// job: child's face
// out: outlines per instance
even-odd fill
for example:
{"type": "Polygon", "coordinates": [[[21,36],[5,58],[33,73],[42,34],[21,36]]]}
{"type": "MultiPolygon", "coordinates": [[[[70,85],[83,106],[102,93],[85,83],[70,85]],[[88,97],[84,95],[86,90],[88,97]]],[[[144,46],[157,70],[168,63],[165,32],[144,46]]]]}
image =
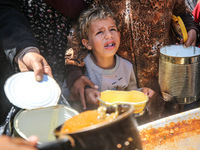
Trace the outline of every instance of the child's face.
{"type": "Polygon", "coordinates": [[[117,29],[115,21],[112,18],[108,17],[108,18],[104,20],[100,20],[92,22],[90,27],[89,30],[88,40],[84,39],[82,41],[84,45],[85,45],[87,49],[92,50],[93,54],[98,57],[107,57],[114,56],[118,49],[120,44],[120,34],[117,29]]]}

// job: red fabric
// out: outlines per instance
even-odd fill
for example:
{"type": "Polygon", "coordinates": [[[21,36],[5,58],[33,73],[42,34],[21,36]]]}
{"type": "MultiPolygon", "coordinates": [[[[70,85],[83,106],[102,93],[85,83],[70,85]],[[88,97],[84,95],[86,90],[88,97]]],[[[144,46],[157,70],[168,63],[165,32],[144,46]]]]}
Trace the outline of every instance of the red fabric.
{"type": "Polygon", "coordinates": [[[84,9],[87,5],[85,4],[83,0],[44,0],[45,2],[59,12],[67,17],[69,17],[73,19],[76,19],[79,15],[84,9]]]}
{"type": "Polygon", "coordinates": [[[194,19],[195,17],[194,22],[199,23],[200,21],[200,1],[195,7],[192,13],[193,13],[194,19]]]}

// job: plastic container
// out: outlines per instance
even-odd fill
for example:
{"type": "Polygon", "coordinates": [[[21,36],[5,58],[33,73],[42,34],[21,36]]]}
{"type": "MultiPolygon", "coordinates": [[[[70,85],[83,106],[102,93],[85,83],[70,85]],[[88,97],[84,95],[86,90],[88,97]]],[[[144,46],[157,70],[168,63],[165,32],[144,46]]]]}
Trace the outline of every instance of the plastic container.
{"type": "Polygon", "coordinates": [[[144,93],[139,91],[131,90],[133,91],[122,91],[109,90],[101,92],[101,98],[99,99],[100,101],[100,105],[107,105],[105,106],[120,104],[132,104],[134,107],[134,111],[133,111],[136,115],[141,116],[144,112],[145,107],[147,102],[148,102],[148,96],[144,95],[144,93]]]}
{"type": "Polygon", "coordinates": [[[183,22],[180,16],[178,16],[172,15],[172,31],[174,35],[177,39],[177,40],[181,41],[181,39],[183,39],[183,43],[184,43],[186,42],[188,38],[187,31],[183,22]]]}

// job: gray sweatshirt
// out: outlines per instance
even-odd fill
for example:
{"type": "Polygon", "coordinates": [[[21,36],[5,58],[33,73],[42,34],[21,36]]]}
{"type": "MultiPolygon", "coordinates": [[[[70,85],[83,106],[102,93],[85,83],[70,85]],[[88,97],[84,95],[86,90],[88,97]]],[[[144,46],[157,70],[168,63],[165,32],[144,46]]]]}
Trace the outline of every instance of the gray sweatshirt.
{"type": "Polygon", "coordinates": [[[135,90],[137,89],[137,84],[135,74],[133,69],[133,65],[128,61],[122,58],[117,55],[115,55],[116,59],[116,63],[114,68],[110,69],[103,69],[97,66],[93,61],[90,56],[90,52],[84,59],[86,70],[85,75],[93,82],[99,87],[98,91],[111,90],[120,90],[124,91],[135,90]]]}

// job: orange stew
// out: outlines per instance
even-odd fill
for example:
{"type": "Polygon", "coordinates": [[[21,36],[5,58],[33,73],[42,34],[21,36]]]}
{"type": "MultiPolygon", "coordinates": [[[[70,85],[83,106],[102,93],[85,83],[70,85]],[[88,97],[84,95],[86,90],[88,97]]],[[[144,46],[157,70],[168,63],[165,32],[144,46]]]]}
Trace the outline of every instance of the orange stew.
{"type": "Polygon", "coordinates": [[[78,130],[94,125],[104,122],[108,121],[116,117],[116,113],[108,114],[110,115],[106,114],[106,117],[102,119],[100,117],[100,113],[96,110],[89,110],[84,112],[83,112],[78,115],[75,116],[66,121],[62,127],[60,132],[62,133],[60,134],[66,134],[77,131],[78,130]]]}
{"type": "Polygon", "coordinates": [[[170,144],[172,145],[170,146],[175,146],[177,144],[178,146],[178,142],[182,139],[183,139],[187,138],[191,136],[194,137],[200,134],[200,119],[194,119],[196,118],[192,119],[180,121],[176,123],[172,122],[168,124],[167,123],[164,127],[154,128],[148,128],[141,131],[140,132],[140,136],[142,141],[143,147],[143,149],[150,150],[152,149],[153,150],[157,148],[154,148],[160,145],[164,145],[166,147],[170,144]]]}

